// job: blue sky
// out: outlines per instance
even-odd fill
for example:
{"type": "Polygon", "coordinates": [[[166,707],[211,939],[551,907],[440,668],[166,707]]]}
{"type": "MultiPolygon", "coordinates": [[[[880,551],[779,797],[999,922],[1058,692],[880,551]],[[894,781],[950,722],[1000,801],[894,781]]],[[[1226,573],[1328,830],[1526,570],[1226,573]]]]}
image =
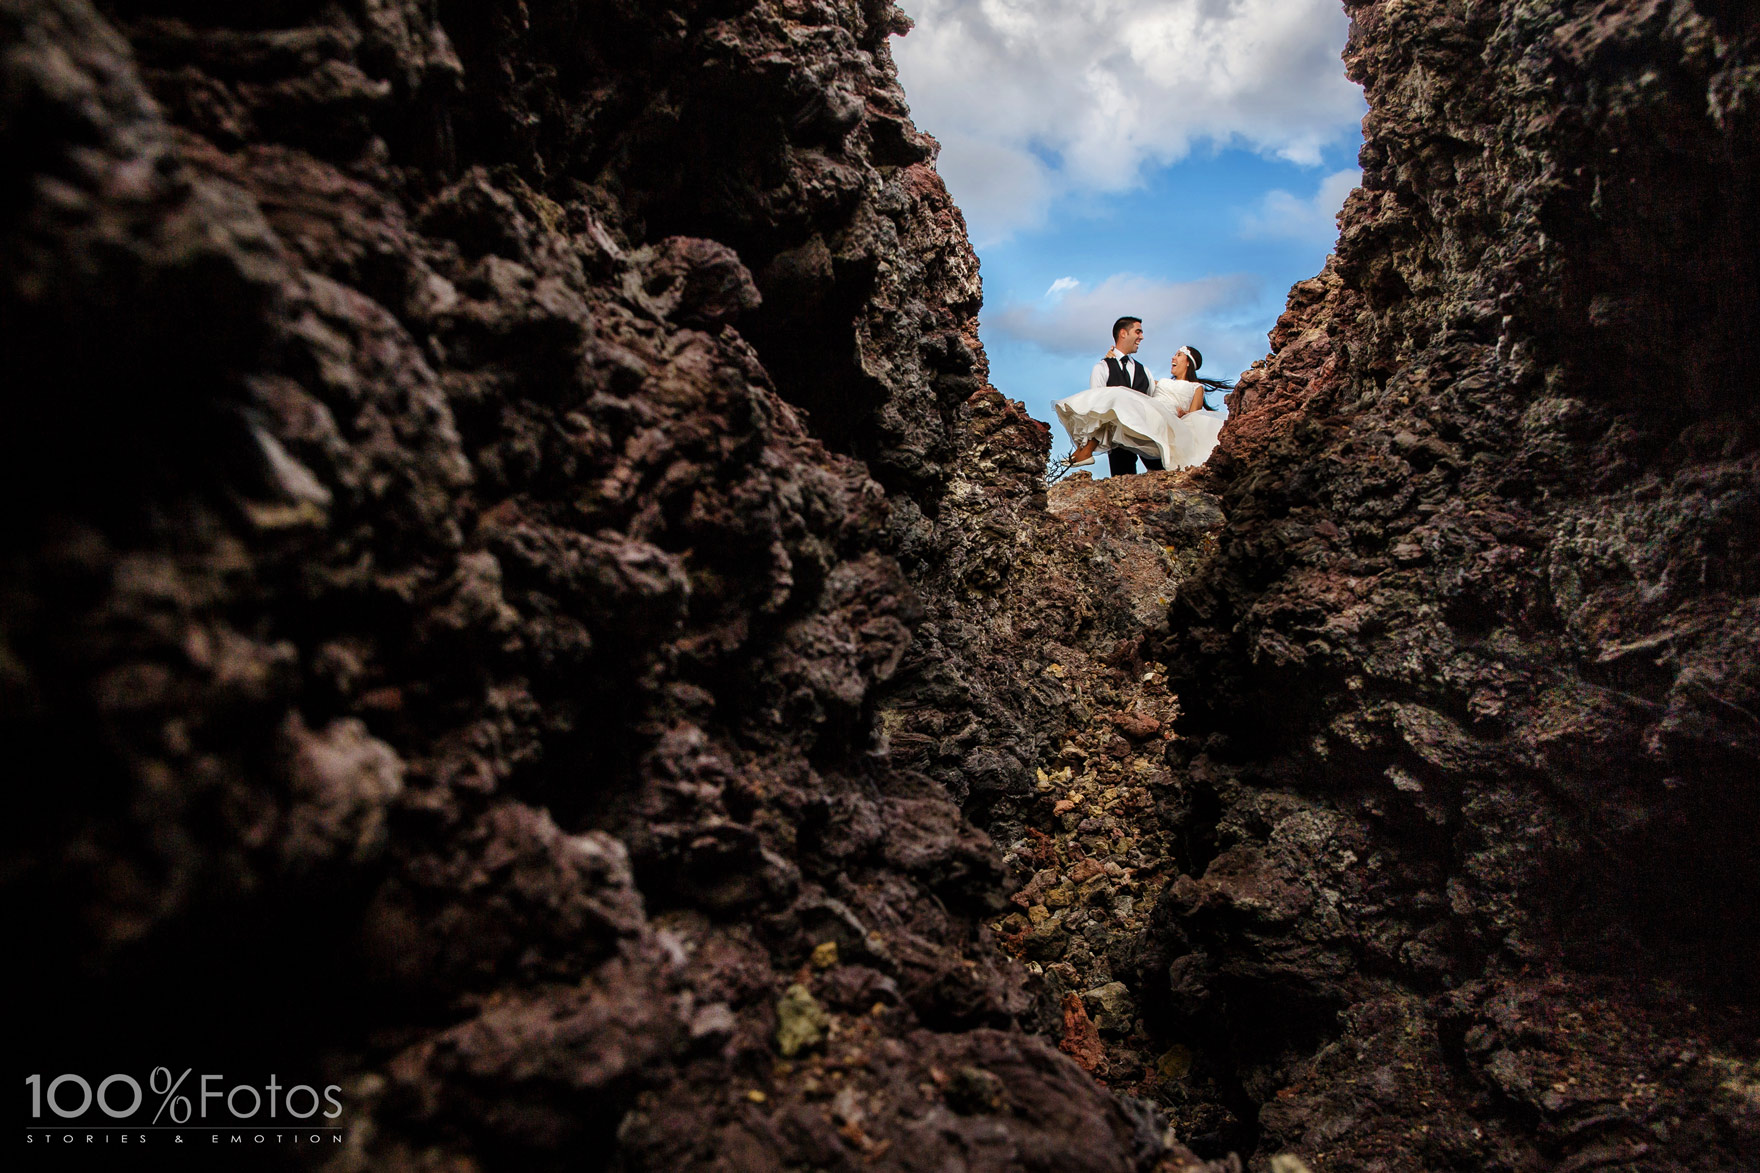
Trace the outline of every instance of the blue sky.
{"type": "MultiPolygon", "coordinates": [[[[1281,311],[1290,285],[1319,271],[1336,237],[1333,217],[1355,181],[1363,100],[1338,61],[1349,26],[1336,0],[904,0],[917,28],[891,44],[917,125],[943,142],[938,167],[965,215],[982,267],[986,302],[980,325],[996,386],[1041,419],[1053,420],[1052,401],[1083,387],[1115,317],[1129,312],[1145,318],[1144,362],[1163,375],[1174,350],[1188,342],[1204,352],[1204,374],[1232,378],[1267,350],[1265,335],[1281,311]]],[[[1054,451],[1069,447],[1059,429],[1054,451]]]]}

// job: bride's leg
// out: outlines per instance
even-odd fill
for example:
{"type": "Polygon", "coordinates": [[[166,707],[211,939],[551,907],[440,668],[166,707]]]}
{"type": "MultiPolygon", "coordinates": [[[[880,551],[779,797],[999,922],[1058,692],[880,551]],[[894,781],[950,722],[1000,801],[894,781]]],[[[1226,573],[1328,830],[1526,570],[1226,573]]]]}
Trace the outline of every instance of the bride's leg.
{"type": "Polygon", "coordinates": [[[1069,459],[1072,464],[1086,464],[1092,461],[1096,448],[1103,446],[1111,447],[1112,428],[1109,423],[1090,433],[1072,454],[1069,459]]]}

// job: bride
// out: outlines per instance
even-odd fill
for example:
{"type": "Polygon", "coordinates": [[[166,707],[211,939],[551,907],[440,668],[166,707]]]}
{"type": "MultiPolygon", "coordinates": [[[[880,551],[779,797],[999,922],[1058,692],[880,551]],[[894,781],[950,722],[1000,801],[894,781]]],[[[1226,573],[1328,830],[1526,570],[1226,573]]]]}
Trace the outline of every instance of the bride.
{"type": "Polygon", "coordinates": [[[1226,414],[1205,408],[1205,390],[1228,388],[1225,382],[1196,377],[1203,360],[1198,349],[1183,345],[1171,360],[1171,378],[1157,380],[1147,395],[1129,386],[1096,386],[1057,402],[1053,406],[1076,448],[1070,459],[1071,466],[1092,464],[1095,452],[1118,448],[1130,450],[1171,470],[1204,463],[1215,446],[1226,414]]]}

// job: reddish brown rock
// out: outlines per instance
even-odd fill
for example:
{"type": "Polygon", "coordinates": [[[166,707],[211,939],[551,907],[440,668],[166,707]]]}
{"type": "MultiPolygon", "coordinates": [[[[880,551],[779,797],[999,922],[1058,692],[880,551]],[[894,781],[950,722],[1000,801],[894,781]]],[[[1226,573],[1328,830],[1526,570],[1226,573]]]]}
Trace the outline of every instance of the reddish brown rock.
{"type": "Polygon", "coordinates": [[[1161,723],[1153,717],[1133,711],[1108,715],[1107,720],[1126,736],[1134,740],[1140,741],[1156,736],[1161,730],[1161,723]]]}
{"type": "Polygon", "coordinates": [[[1221,446],[1198,483],[1219,496],[1229,524],[1175,601],[1171,637],[1157,644],[1183,708],[1175,786],[1192,814],[1183,831],[1195,847],[1145,943],[1139,1005],[1165,1007],[1165,1037],[1225,1065],[1250,1102],[1260,1155],[1291,1148],[1320,1166],[1735,1168],[1760,1161],[1760,1115],[1729,1091],[1712,1092],[1672,1056],[1716,1054],[1733,1074],[1754,1064],[1752,972],[1760,894],[1744,833],[1755,815],[1760,691],[1760,558],[1753,543],[1723,537],[1760,502],[1760,414],[1733,380],[1760,320],[1754,69],[1760,25],[1733,4],[1632,2],[1468,5],[1355,2],[1347,66],[1368,94],[1362,187],[1346,201],[1338,250],[1321,275],[1296,287],[1272,337],[1273,355],[1243,376],[1221,446]]]}
{"type": "Polygon", "coordinates": [[[940,506],[962,435],[1003,480],[1035,464],[1045,432],[984,388],[976,259],[897,86],[886,38],[909,23],[891,4],[410,3],[135,5],[0,2],[0,142],[9,164],[0,223],[0,313],[9,373],[0,473],[12,502],[0,547],[0,724],[21,799],[7,835],[6,906],[34,955],[21,1060],[55,1070],[149,1068],[172,1049],[199,1069],[333,1079],[346,1089],[350,1146],[337,1168],[927,1168],[1147,1170],[1167,1151],[1159,1123],[1023,1032],[1025,976],[981,928],[1010,890],[998,853],[936,778],[885,750],[875,690],[898,673],[922,607],[893,555],[940,506]],[[796,984],[825,1029],[778,1068],[777,1006],[796,984]]]}
{"type": "Polygon", "coordinates": [[[909,22],[889,3],[118,4],[0,1],[0,309],[10,393],[0,449],[0,722],[15,780],[2,899],[29,953],[20,1061],[30,1071],[189,1064],[332,1075],[348,1089],[349,1168],[1199,1169],[1152,1108],[1098,1086],[1068,1054],[1149,1100],[1206,1156],[1298,1154],[1315,1168],[1743,1168],[1755,1164],[1754,869],[1757,422],[1744,380],[1757,310],[1753,15],[1723,0],[1459,4],[1354,0],[1349,65],[1368,93],[1364,174],[1326,271],[1296,287],[1207,470],[1044,486],[1050,431],[986,383],[976,259],[896,84],[885,40],[909,22]],[[829,1021],[813,1045],[778,1056],[778,1001],[796,984],[829,1021]]]}
{"type": "Polygon", "coordinates": [[[1105,1076],[1106,1062],[1097,1027],[1089,1017],[1080,995],[1073,993],[1063,995],[1061,1007],[1063,1018],[1063,1033],[1058,1049],[1071,1056],[1082,1069],[1096,1076],[1105,1076]]]}

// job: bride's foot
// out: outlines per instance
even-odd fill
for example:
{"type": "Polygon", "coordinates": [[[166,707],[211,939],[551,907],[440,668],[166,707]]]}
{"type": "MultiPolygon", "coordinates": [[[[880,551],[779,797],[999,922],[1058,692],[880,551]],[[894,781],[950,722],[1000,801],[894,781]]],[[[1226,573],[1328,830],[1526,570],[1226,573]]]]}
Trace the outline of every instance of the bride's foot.
{"type": "Polygon", "coordinates": [[[1095,441],[1090,438],[1072,453],[1069,459],[1070,466],[1077,466],[1090,464],[1094,462],[1095,441]]]}

